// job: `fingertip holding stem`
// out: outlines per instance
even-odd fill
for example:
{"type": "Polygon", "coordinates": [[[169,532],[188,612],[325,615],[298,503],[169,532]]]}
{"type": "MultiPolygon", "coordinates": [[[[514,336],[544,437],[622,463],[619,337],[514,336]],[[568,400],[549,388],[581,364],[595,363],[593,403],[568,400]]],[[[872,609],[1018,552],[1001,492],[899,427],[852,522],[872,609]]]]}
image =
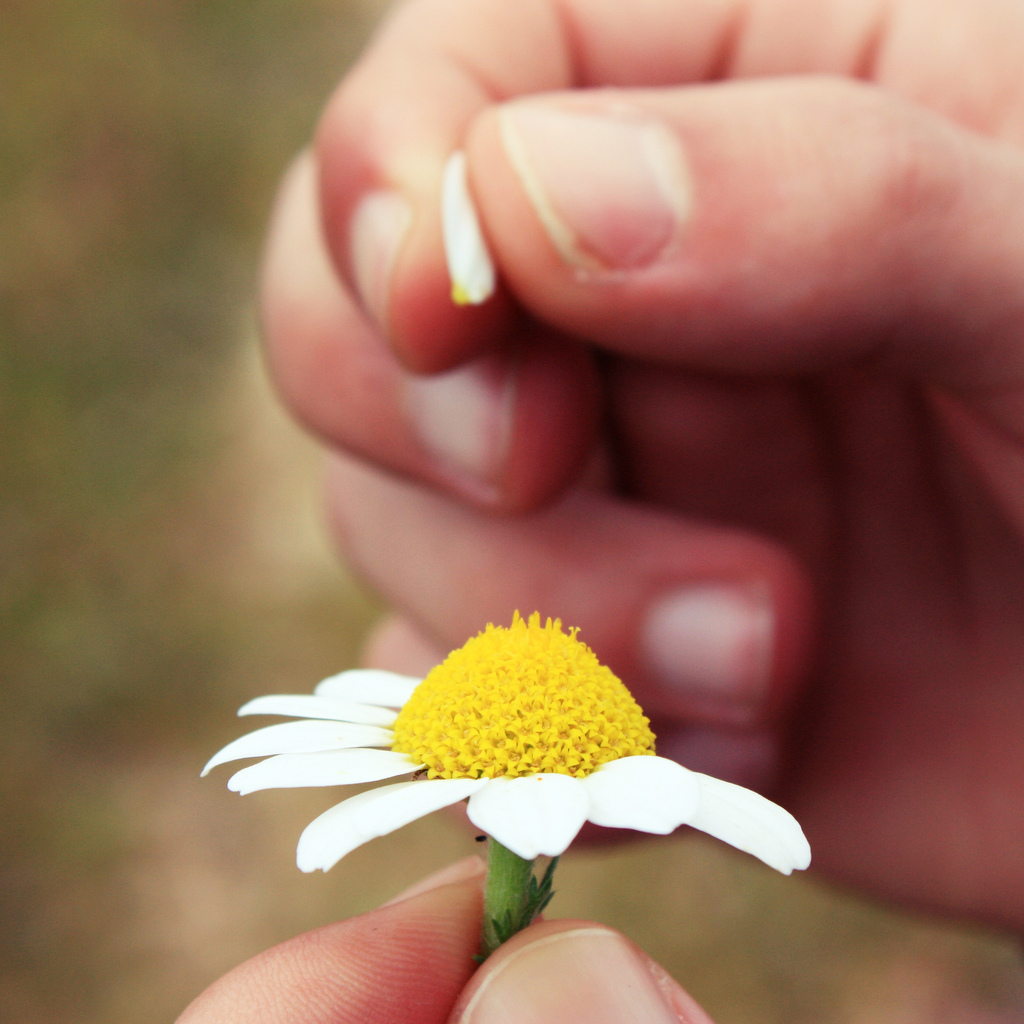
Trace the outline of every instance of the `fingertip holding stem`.
{"type": "Polygon", "coordinates": [[[514,939],[480,971],[451,1019],[459,1024],[601,1024],[621,1024],[627,1020],[652,1024],[711,1024],[710,1020],[670,976],[621,935],[601,926],[559,921],[538,925],[514,939]]]}

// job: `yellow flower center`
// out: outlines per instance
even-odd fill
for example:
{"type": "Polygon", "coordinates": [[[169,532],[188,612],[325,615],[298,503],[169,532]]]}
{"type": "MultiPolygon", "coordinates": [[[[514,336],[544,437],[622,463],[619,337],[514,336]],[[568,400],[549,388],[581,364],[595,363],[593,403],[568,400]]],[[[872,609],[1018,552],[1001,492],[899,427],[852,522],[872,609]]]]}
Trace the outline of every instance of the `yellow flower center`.
{"type": "Polygon", "coordinates": [[[490,625],[430,672],[403,707],[395,723],[393,748],[427,765],[429,778],[511,777],[539,773],[558,773],[582,778],[604,763],[627,756],[654,753],[654,737],[647,718],[622,682],[576,636],[576,629],[564,632],[558,619],[541,626],[538,612],[525,621],[516,613],[509,629],[490,625]]]}

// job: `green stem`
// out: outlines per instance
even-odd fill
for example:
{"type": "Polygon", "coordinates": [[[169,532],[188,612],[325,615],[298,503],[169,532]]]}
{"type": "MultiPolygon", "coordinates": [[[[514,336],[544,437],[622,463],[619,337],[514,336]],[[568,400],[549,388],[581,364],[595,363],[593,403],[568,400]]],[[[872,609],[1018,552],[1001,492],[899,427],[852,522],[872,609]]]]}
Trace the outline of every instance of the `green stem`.
{"type": "Polygon", "coordinates": [[[524,860],[491,837],[489,843],[488,869],[485,887],[482,953],[478,959],[482,962],[504,942],[531,923],[549,902],[553,894],[551,886],[558,857],[552,858],[540,882],[533,875],[533,862],[524,860]]]}
{"type": "Polygon", "coordinates": [[[491,837],[489,841],[488,867],[484,898],[483,957],[487,957],[513,933],[512,927],[522,916],[529,894],[529,882],[532,877],[533,863],[520,858],[491,837]]]}

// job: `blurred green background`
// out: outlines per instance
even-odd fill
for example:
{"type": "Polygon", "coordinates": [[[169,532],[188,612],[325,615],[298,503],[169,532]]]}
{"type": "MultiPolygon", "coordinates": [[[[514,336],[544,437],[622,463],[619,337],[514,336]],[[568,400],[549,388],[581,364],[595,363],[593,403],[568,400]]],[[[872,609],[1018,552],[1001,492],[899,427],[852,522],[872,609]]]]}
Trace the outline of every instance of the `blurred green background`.
{"type": "MultiPolygon", "coordinates": [[[[322,792],[261,793],[243,801],[197,771],[209,754],[241,731],[233,710],[252,695],[307,690],[318,677],[351,665],[381,607],[334,563],[318,518],[318,450],[278,409],[260,365],[253,292],[260,240],[275,183],[291,154],[307,140],[325,96],[364,42],[384,5],[373,0],[0,0],[0,700],[0,1020],[28,1024],[154,1024],[172,1019],[199,990],[239,960],[299,931],[369,908],[429,871],[473,850],[472,836],[436,816],[360,850],[327,875],[303,876],[293,865],[300,828],[334,799],[322,792]]],[[[896,915],[804,879],[784,880],[711,841],[693,836],[566,856],[553,915],[593,917],[619,926],[664,962],[722,1024],[997,1022],[1024,1019],[1024,971],[1019,947],[1007,939],[896,915]]]]}

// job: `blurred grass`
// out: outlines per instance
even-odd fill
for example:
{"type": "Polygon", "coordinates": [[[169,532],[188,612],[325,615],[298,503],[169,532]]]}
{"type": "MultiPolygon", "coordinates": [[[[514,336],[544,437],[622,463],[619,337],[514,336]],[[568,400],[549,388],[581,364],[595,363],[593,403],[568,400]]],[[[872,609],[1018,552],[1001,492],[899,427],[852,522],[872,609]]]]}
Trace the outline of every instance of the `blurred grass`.
{"type": "Polygon", "coordinates": [[[0,891],[0,1017],[14,1021],[168,1020],[226,959],[218,950],[205,953],[183,923],[189,885],[206,885],[201,872],[183,875],[204,811],[189,804],[201,760],[224,733],[239,697],[282,685],[306,689],[311,675],[351,662],[374,607],[331,566],[316,524],[313,452],[276,412],[253,357],[251,301],[259,240],[277,176],[312,128],[318,103],[361,44],[376,13],[372,6],[279,2],[43,2],[0,4],[0,617],[5,737],[0,749],[0,797],[3,813],[0,891]],[[168,893],[159,864],[177,878],[184,891],[168,893]],[[163,835],[168,815],[176,815],[180,833],[163,835]]]}
{"type": "MultiPolygon", "coordinates": [[[[367,36],[380,5],[316,0],[0,0],[0,668],[4,730],[0,756],[0,1021],[139,1024],[170,1019],[208,982],[241,959],[293,933],[367,908],[474,846],[464,831],[436,817],[358,851],[327,876],[303,877],[294,867],[294,844],[301,827],[331,800],[322,793],[267,793],[242,801],[196,773],[210,751],[238,733],[234,707],[256,693],[307,689],[317,677],[352,663],[378,605],[333,564],[317,518],[317,450],[285,418],[271,396],[256,354],[252,305],[260,236],[276,180],[291,154],[308,138],[322,100],[367,36]]],[[[808,882],[779,879],[708,841],[692,838],[570,854],[560,872],[554,914],[595,917],[621,927],[672,969],[722,1023],[1010,1021],[1024,1004],[1020,950],[1009,941],[898,916],[808,882]]]]}

